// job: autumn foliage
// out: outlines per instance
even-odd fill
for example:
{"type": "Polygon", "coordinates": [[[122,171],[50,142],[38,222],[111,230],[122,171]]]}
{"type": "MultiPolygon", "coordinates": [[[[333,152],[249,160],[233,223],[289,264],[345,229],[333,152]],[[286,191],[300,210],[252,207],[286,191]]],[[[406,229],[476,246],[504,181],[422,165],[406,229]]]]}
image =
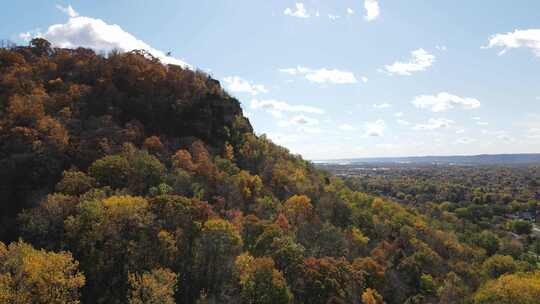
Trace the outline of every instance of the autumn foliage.
{"type": "Polygon", "coordinates": [[[0,303],[8,303],[276,303],[324,304],[331,303],[459,303],[464,300],[490,304],[493,298],[507,304],[512,295],[495,291],[515,287],[524,298],[538,299],[536,263],[512,252],[498,236],[486,230],[472,241],[462,241],[460,228],[437,220],[437,216],[350,188],[344,181],[325,172],[265,138],[254,134],[248,119],[243,116],[239,101],[225,93],[218,81],[201,72],[163,64],[145,52],[112,53],[102,57],[87,49],[59,49],[38,38],[31,46],[0,51],[0,240],[0,303]]]}

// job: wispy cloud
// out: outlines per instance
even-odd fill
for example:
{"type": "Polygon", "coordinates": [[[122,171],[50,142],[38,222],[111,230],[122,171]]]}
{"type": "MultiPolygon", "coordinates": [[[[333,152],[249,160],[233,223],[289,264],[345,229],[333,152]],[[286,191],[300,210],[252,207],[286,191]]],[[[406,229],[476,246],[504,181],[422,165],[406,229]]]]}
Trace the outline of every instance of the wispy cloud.
{"type": "Polygon", "coordinates": [[[278,126],[283,127],[295,127],[297,131],[307,133],[320,133],[319,122],[317,119],[311,118],[304,115],[298,115],[293,117],[289,120],[283,120],[278,122],[278,126]]]}
{"type": "Polygon", "coordinates": [[[328,18],[333,21],[334,21],[341,18],[342,17],[338,15],[328,14],[328,18]]]}
{"type": "Polygon", "coordinates": [[[436,49],[440,51],[447,51],[447,47],[444,45],[438,45],[434,47],[436,48],[436,49]]]}
{"type": "Polygon", "coordinates": [[[324,110],[319,108],[303,105],[292,105],[284,101],[280,101],[271,99],[265,100],[261,100],[253,99],[250,104],[250,108],[255,110],[258,109],[264,109],[268,113],[272,115],[277,118],[281,118],[284,112],[293,113],[303,113],[320,114],[324,114],[324,110]]]}
{"type": "Polygon", "coordinates": [[[499,52],[499,56],[505,54],[509,49],[522,48],[528,48],[532,50],[536,56],[540,57],[540,29],[529,29],[527,30],[517,30],[504,34],[496,34],[491,37],[487,46],[483,46],[482,48],[489,48],[500,47],[504,48],[499,52]]]}
{"type": "Polygon", "coordinates": [[[288,8],[287,8],[284,10],[284,14],[288,16],[300,18],[308,18],[311,16],[310,15],[307,11],[303,3],[296,3],[294,9],[288,8]]]}
{"type": "Polygon", "coordinates": [[[236,76],[230,76],[223,78],[223,80],[227,86],[227,89],[232,92],[241,92],[248,93],[252,95],[257,95],[261,93],[268,93],[268,91],[264,85],[258,84],[254,84],[240,77],[236,76]]]}
{"type": "Polygon", "coordinates": [[[480,107],[482,105],[478,99],[466,97],[461,97],[445,92],[443,92],[436,95],[421,95],[416,97],[412,102],[417,108],[424,109],[428,109],[434,112],[442,112],[447,111],[456,107],[460,107],[464,109],[475,109],[480,107]]]}
{"type": "Polygon", "coordinates": [[[37,34],[33,34],[32,32],[28,31],[27,32],[19,33],[18,37],[24,41],[27,42],[29,42],[33,37],[38,36],[42,36],[42,34],[41,33],[37,34]]]}
{"type": "Polygon", "coordinates": [[[536,139],[540,139],[540,128],[530,128],[527,132],[526,138],[536,139]]]}
{"type": "Polygon", "coordinates": [[[280,69],[280,72],[286,73],[290,75],[302,75],[308,80],[315,83],[347,84],[351,84],[358,83],[354,73],[348,71],[344,71],[336,69],[329,69],[325,68],[319,69],[315,69],[299,66],[295,68],[290,68],[280,69]]]}
{"type": "Polygon", "coordinates": [[[355,127],[349,124],[342,124],[338,126],[339,129],[343,131],[355,131],[356,129],[355,127]]]}
{"type": "Polygon", "coordinates": [[[293,117],[289,120],[287,121],[282,121],[280,125],[282,126],[297,125],[311,126],[318,125],[319,121],[316,119],[312,118],[302,115],[298,115],[293,117]]]}
{"type": "Polygon", "coordinates": [[[402,119],[398,119],[396,122],[401,125],[406,126],[410,125],[410,122],[407,121],[402,119]]]}
{"type": "Polygon", "coordinates": [[[373,108],[378,109],[382,109],[391,108],[392,106],[392,105],[387,103],[384,103],[380,104],[375,104],[374,103],[373,108]]]}
{"type": "Polygon", "coordinates": [[[457,139],[455,143],[460,144],[469,144],[475,142],[476,140],[472,138],[468,137],[463,137],[458,139],[457,139]]]}
{"type": "Polygon", "coordinates": [[[427,123],[421,124],[416,124],[413,129],[416,130],[425,130],[429,131],[438,129],[447,128],[451,126],[451,125],[455,123],[453,120],[451,120],[443,118],[430,118],[427,123]]]}
{"type": "Polygon", "coordinates": [[[385,65],[385,71],[391,74],[394,74],[408,76],[412,75],[413,72],[425,71],[428,67],[432,66],[435,61],[436,57],[423,49],[418,49],[411,52],[411,59],[407,62],[403,62],[397,61],[390,65],[385,65]]]}
{"type": "Polygon", "coordinates": [[[386,128],[386,124],[385,124],[384,120],[379,120],[372,122],[368,122],[364,125],[366,133],[367,136],[374,137],[379,137],[383,136],[386,128]]]}
{"type": "Polygon", "coordinates": [[[60,5],[56,5],[56,8],[60,10],[64,13],[70,17],[74,18],[79,16],[79,13],[75,11],[71,5],[69,5],[66,7],[64,7],[60,5]]]}
{"type": "Polygon", "coordinates": [[[364,6],[366,13],[365,17],[369,22],[378,18],[380,14],[380,9],[379,4],[377,0],[365,0],[364,2],[364,6]]]}
{"type": "Polygon", "coordinates": [[[389,143],[385,143],[381,144],[376,144],[375,147],[378,148],[386,150],[394,150],[400,147],[400,145],[393,144],[389,143]]]}

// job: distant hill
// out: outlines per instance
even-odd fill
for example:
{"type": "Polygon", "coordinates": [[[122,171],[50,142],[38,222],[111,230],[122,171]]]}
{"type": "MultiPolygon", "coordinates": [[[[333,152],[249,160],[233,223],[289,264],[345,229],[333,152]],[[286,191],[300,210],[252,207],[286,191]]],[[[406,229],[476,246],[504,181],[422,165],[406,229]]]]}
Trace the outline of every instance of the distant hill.
{"type": "Polygon", "coordinates": [[[488,154],[464,156],[426,156],[404,157],[392,157],[370,158],[361,158],[332,160],[323,160],[315,161],[315,163],[345,163],[349,164],[362,163],[396,163],[437,164],[449,164],[472,165],[496,165],[529,164],[540,163],[540,153],[538,154],[488,154]]]}

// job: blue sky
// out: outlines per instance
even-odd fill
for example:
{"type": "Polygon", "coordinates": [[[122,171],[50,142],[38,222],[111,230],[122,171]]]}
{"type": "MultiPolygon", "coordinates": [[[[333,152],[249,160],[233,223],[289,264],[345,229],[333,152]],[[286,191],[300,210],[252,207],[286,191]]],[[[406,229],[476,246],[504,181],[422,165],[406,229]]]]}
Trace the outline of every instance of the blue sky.
{"type": "Polygon", "coordinates": [[[63,47],[85,46],[97,49],[117,49],[148,48],[165,62],[185,64],[208,71],[238,98],[258,134],[267,134],[272,140],[309,159],[421,155],[540,152],[540,2],[531,0],[428,1],[422,0],[265,1],[260,0],[136,1],[132,0],[102,1],[41,1],[19,0],[9,2],[0,13],[0,36],[21,43],[34,36],[42,36],[63,47]],[[165,57],[169,50],[173,57],[165,57]]]}

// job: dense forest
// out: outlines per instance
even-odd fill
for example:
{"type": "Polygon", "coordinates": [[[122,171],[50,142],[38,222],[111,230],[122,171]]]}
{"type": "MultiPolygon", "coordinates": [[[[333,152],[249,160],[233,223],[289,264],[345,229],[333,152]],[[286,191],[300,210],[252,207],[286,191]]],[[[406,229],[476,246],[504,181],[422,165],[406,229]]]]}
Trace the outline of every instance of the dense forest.
{"type": "Polygon", "coordinates": [[[513,238],[460,215],[462,206],[404,204],[373,193],[320,169],[262,136],[255,135],[248,119],[243,116],[240,102],[222,89],[219,82],[202,72],[164,64],[143,51],[99,55],[88,49],[57,49],[42,39],[34,39],[29,47],[0,49],[0,303],[302,303],[308,304],[366,303],[537,303],[540,296],[540,274],[535,256],[528,255],[529,238],[513,238]]]}

